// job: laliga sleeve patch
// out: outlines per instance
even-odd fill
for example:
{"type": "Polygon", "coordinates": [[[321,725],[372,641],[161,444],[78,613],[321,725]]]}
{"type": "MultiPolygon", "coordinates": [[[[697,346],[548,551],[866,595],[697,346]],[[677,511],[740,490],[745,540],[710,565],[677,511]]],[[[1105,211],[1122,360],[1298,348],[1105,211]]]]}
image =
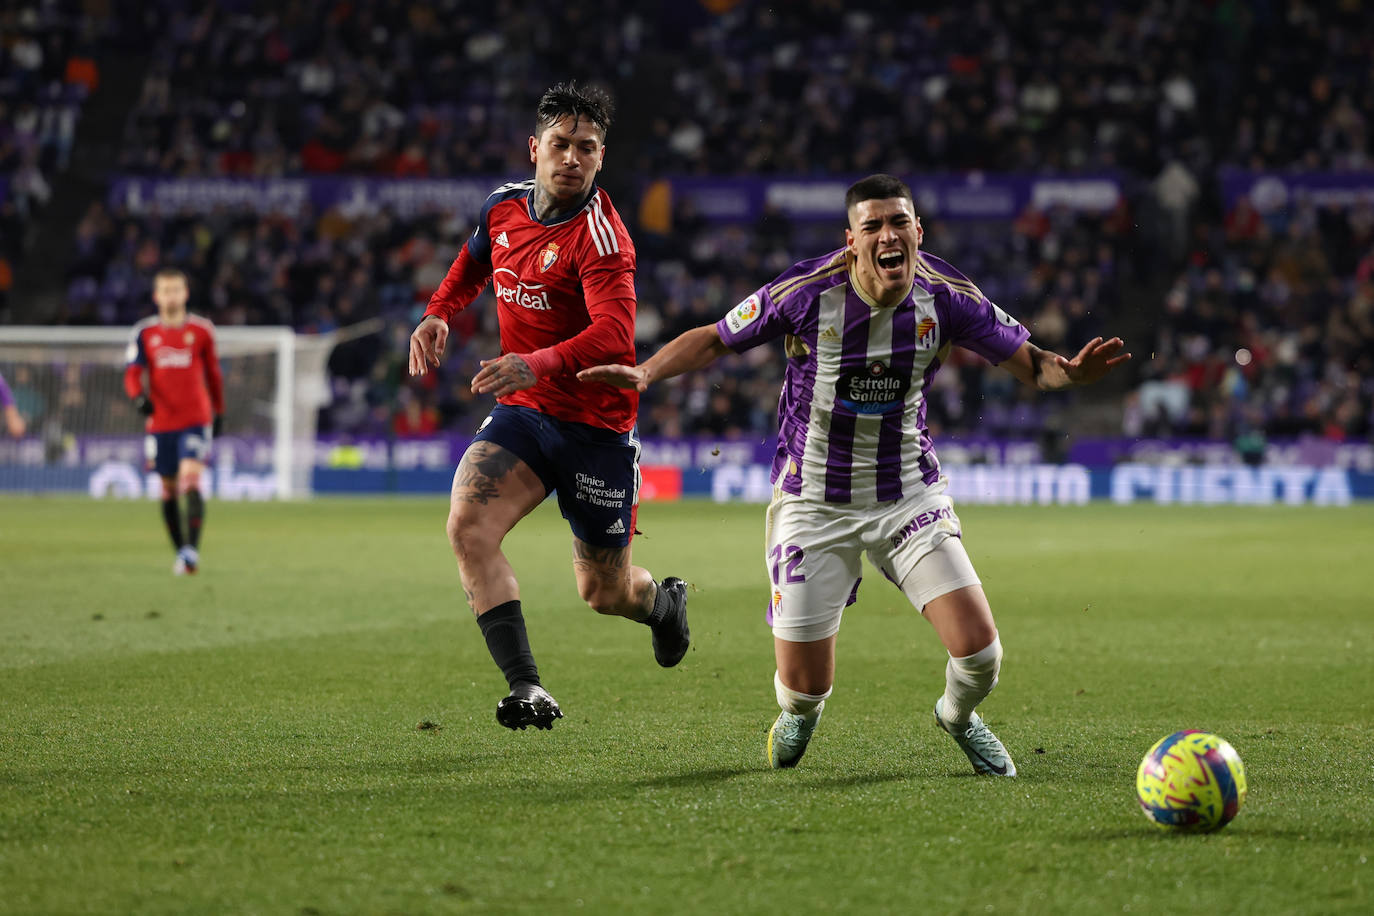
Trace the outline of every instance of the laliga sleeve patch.
{"type": "Polygon", "coordinates": [[[993,309],[997,319],[1003,325],[1009,327],[1018,327],[1021,323],[1006,312],[999,306],[993,304],[993,309]]]}
{"type": "Polygon", "coordinates": [[[726,325],[733,333],[738,333],[757,318],[761,312],[761,303],[758,295],[754,294],[739,304],[726,315],[726,325]]]}

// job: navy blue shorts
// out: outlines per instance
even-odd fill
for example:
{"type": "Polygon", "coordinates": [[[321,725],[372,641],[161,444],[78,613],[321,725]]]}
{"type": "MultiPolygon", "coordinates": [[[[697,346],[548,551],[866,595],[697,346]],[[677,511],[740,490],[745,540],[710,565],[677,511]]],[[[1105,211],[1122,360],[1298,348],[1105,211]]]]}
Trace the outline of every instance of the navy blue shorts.
{"type": "Polygon", "coordinates": [[[635,525],[640,479],[638,463],[640,448],[635,431],[621,433],[580,423],[562,421],[531,408],[498,404],[476,433],[473,441],[487,441],[509,450],[534,471],[544,484],[547,492],[556,490],[561,511],[576,538],[597,547],[623,547],[630,543],[635,525]]]}
{"type": "Polygon", "coordinates": [[[148,434],[145,439],[145,458],[160,477],[177,477],[180,462],[184,457],[205,463],[208,456],[212,439],[212,426],[208,424],[175,431],[148,434]]]}

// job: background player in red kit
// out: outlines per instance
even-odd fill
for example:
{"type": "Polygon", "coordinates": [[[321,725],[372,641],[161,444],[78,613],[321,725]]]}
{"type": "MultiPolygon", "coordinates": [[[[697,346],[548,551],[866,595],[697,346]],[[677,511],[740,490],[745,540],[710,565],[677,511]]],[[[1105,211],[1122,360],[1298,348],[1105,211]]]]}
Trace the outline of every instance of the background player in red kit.
{"type": "Polygon", "coordinates": [[[471,390],[496,396],[498,403],[461,460],[454,479],[447,527],[466,595],[494,660],[507,678],[511,693],[498,704],[497,720],[509,728],[550,727],[562,710],[542,687],[529,646],[515,574],[500,547],[503,537],[553,490],[574,535],[574,569],[581,598],[599,613],[623,616],[650,625],[655,659],[664,667],[676,666],[689,648],[685,582],[672,576],[657,584],[649,572],[630,563],[638,493],[637,393],[602,384],[577,382],[578,370],[609,362],[634,362],[635,252],[627,230],[595,178],[603,162],[612,102],[602,91],[561,84],[542,95],[529,148],[535,179],[499,187],[486,201],[473,234],[456,259],[410,340],[410,374],[423,375],[443,354],[453,314],[470,304],[490,279],[497,300],[502,356],[482,361],[471,390]]]}
{"type": "Polygon", "coordinates": [[[222,378],[216,354],[212,323],[187,312],[188,282],[184,272],[166,267],[155,274],[153,296],[159,313],[135,324],[128,349],[124,388],[138,410],[147,417],[145,453],[162,480],[162,514],[177,555],[172,571],[178,575],[196,572],[199,564],[198,546],[206,511],[199,484],[214,433],[218,433],[224,408],[222,378]],[[186,496],[187,526],[184,535],[177,494],[186,496]]]}

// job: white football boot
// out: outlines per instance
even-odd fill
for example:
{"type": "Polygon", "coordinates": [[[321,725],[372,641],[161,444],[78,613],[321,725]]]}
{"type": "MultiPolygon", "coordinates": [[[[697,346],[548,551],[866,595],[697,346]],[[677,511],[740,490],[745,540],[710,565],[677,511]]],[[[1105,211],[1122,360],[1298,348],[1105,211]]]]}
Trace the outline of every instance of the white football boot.
{"type": "Polygon", "coordinates": [[[825,704],[823,700],[809,715],[798,715],[783,710],[769,731],[767,753],[770,764],[775,769],[795,767],[802,757],[819,721],[825,704]]]}
{"type": "Polygon", "coordinates": [[[198,568],[198,551],[193,547],[186,545],[179,550],[173,567],[173,574],[177,576],[196,574],[198,568]]]}
{"type": "Polygon", "coordinates": [[[1002,743],[975,712],[971,714],[969,721],[962,731],[953,727],[945,721],[941,713],[943,696],[935,703],[934,712],[937,725],[951,736],[968,758],[978,774],[1011,777],[1017,776],[1016,767],[1002,743]]]}

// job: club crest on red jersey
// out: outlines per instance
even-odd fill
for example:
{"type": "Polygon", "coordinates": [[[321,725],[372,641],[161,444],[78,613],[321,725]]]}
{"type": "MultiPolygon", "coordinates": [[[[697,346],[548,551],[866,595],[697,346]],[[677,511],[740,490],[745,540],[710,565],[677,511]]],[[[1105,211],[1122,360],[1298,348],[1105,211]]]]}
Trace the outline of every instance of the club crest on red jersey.
{"type": "Polygon", "coordinates": [[[195,339],[193,332],[188,330],[184,334],[183,338],[185,343],[189,345],[193,343],[195,339]]]}
{"type": "Polygon", "coordinates": [[[541,251],[539,257],[539,268],[540,272],[544,272],[554,264],[558,256],[559,247],[557,243],[549,242],[541,251]]]}

